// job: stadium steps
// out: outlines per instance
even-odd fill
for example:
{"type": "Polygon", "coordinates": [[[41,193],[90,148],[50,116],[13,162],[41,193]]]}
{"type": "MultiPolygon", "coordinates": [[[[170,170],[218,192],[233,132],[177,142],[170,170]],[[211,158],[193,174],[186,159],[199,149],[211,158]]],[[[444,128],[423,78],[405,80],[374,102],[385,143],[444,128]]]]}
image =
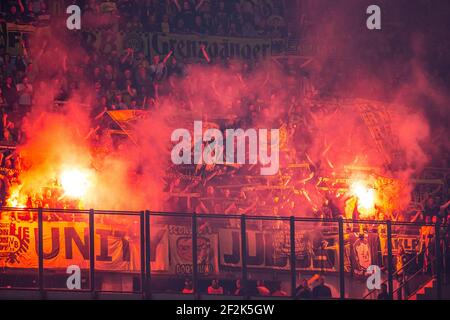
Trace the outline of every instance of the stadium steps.
{"type": "MultiPolygon", "coordinates": [[[[435,279],[432,279],[422,286],[416,293],[411,296],[408,300],[436,300],[437,298],[437,283],[435,279]]],[[[443,284],[442,287],[442,299],[449,300],[450,300],[450,285],[447,285],[443,284]]]]}
{"type": "Polygon", "coordinates": [[[435,299],[436,295],[435,288],[436,280],[432,279],[423,285],[420,289],[416,291],[416,293],[411,296],[408,300],[431,300],[435,299]]]}

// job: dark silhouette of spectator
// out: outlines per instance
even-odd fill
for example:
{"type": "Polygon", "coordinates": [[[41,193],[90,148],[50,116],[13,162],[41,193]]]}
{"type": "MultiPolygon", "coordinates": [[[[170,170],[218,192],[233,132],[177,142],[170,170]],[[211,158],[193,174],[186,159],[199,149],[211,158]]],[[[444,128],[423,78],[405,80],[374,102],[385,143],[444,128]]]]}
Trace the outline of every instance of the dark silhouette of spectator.
{"type": "Polygon", "coordinates": [[[219,281],[217,279],[213,279],[210,286],[207,289],[207,293],[213,295],[222,295],[224,294],[224,290],[222,286],[219,285],[219,281]]]}
{"type": "Polygon", "coordinates": [[[438,216],[440,211],[440,207],[433,197],[430,194],[427,199],[425,201],[423,213],[423,217],[425,222],[430,223],[433,217],[438,216]]]}
{"type": "Polygon", "coordinates": [[[235,286],[234,295],[240,296],[244,296],[246,294],[245,289],[242,283],[241,279],[237,279],[235,283],[235,286]]]}
{"type": "Polygon", "coordinates": [[[388,288],[386,284],[384,283],[382,283],[380,288],[381,292],[378,294],[377,299],[380,300],[389,300],[390,298],[388,292],[387,293],[388,288]]]}
{"type": "Polygon", "coordinates": [[[311,299],[312,297],[312,291],[310,287],[307,279],[303,279],[301,284],[296,288],[295,297],[298,299],[311,299]]]}
{"type": "Polygon", "coordinates": [[[323,276],[321,276],[318,281],[319,281],[319,284],[313,288],[312,294],[315,299],[327,299],[332,298],[332,296],[331,289],[325,284],[325,280],[323,276]]]}
{"type": "Polygon", "coordinates": [[[6,79],[6,83],[3,87],[3,93],[6,103],[6,109],[7,111],[11,111],[13,110],[18,97],[17,93],[17,89],[15,85],[14,84],[13,77],[9,75],[6,79]]]}
{"type": "Polygon", "coordinates": [[[287,292],[283,291],[281,287],[281,283],[279,281],[275,286],[275,290],[272,294],[272,296],[279,297],[284,297],[288,296],[287,292]]]}
{"type": "Polygon", "coordinates": [[[23,81],[16,86],[18,95],[18,101],[19,107],[21,112],[25,113],[30,111],[31,109],[33,97],[33,86],[29,83],[29,79],[26,75],[22,80],[23,81]]]}
{"type": "Polygon", "coordinates": [[[182,293],[185,294],[193,294],[194,292],[192,280],[188,278],[186,278],[184,282],[184,288],[182,289],[182,293]]]}
{"type": "Polygon", "coordinates": [[[258,280],[257,283],[257,287],[256,285],[257,291],[259,296],[270,296],[271,294],[270,290],[267,288],[263,280],[258,280]]]}
{"type": "Polygon", "coordinates": [[[3,90],[4,89],[0,88],[0,113],[3,114],[6,110],[7,104],[6,99],[3,94],[3,90]]]}
{"type": "Polygon", "coordinates": [[[10,23],[17,23],[22,22],[22,15],[24,12],[25,11],[23,6],[21,0],[18,0],[17,4],[18,2],[19,9],[14,5],[10,6],[9,11],[6,16],[6,21],[10,23]]]}

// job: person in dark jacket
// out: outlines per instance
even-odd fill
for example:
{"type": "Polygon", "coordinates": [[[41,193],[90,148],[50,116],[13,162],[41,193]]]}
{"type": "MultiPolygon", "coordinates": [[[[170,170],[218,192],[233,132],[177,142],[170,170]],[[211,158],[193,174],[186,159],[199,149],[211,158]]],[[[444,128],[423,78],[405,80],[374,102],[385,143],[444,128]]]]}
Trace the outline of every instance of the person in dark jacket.
{"type": "Polygon", "coordinates": [[[310,287],[309,286],[308,281],[307,279],[303,279],[301,284],[296,288],[296,292],[295,297],[298,299],[311,299],[312,297],[312,291],[310,287]]]}
{"type": "Polygon", "coordinates": [[[380,288],[381,290],[377,297],[378,300],[388,300],[390,299],[387,290],[388,289],[386,284],[384,283],[382,283],[380,288]]]}
{"type": "Polygon", "coordinates": [[[324,277],[321,276],[319,279],[319,285],[313,288],[312,294],[314,299],[327,299],[332,298],[331,290],[326,284],[325,286],[325,281],[324,277]]]}

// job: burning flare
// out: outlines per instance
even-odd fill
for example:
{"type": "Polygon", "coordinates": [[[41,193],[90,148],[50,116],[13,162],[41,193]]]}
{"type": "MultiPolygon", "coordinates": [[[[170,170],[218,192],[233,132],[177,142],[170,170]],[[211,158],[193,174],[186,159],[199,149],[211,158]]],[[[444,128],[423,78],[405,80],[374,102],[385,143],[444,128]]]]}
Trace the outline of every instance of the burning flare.
{"type": "Polygon", "coordinates": [[[87,170],[83,170],[75,168],[65,170],[61,173],[60,178],[61,185],[64,191],[64,195],[68,197],[73,198],[79,199],[85,196],[91,184],[90,178],[90,174],[87,170]]]}
{"type": "Polygon", "coordinates": [[[361,181],[354,181],[350,187],[350,193],[358,199],[358,210],[360,213],[360,217],[366,217],[375,215],[376,191],[372,188],[368,186],[365,182],[361,181]]]}
{"type": "Polygon", "coordinates": [[[11,194],[9,198],[6,201],[7,206],[10,207],[22,208],[26,207],[25,204],[22,203],[21,199],[21,195],[20,191],[22,187],[21,185],[18,185],[14,187],[16,188],[12,188],[11,194]]]}

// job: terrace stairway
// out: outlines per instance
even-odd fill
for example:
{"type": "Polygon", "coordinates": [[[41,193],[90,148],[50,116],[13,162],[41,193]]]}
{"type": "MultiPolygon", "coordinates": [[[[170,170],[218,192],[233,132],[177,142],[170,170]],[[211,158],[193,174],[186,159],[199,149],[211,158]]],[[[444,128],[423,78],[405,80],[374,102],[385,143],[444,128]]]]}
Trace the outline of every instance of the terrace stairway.
{"type": "MultiPolygon", "coordinates": [[[[413,295],[408,298],[408,300],[436,300],[437,298],[436,280],[432,279],[424,284],[424,285],[417,290],[413,295]]],[[[450,285],[443,285],[442,288],[442,298],[445,299],[450,299],[450,285]]]]}

